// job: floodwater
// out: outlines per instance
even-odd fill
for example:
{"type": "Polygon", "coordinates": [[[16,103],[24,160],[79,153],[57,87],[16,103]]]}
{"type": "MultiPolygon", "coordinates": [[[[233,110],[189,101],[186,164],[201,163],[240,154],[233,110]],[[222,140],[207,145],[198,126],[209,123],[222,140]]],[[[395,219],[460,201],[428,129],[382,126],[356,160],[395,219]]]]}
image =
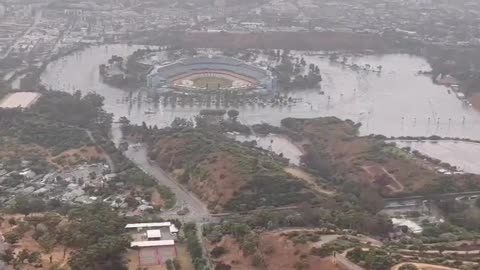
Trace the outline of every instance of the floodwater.
{"type": "Polygon", "coordinates": [[[429,156],[458,167],[459,169],[469,173],[480,174],[480,144],[478,143],[460,141],[446,140],[439,141],[394,141],[400,147],[405,147],[407,146],[414,150],[417,150],[422,153],[429,156]]]}
{"type": "Polygon", "coordinates": [[[20,83],[22,79],[27,75],[25,74],[22,75],[18,77],[14,80],[13,80],[11,85],[12,87],[12,89],[20,89],[20,83]]]}
{"type": "Polygon", "coordinates": [[[290,163],[298,166],[300,163],[300,159],[303,153],[300,149],[287,138],[283,136],[272,134],[264,136],[255,136],[253,135],[249,136],[241,135],[237,135],[233,136],[235,140],[242,142],[249,141],[256,141],[258,147],[267,150],[271,151],[277,154],[282,154],[285,158],[289,159],[290,163]]]}
{"type": "MultiPolygon", "coordinates": [[[[423,59],[415,56],[403,55],[368,56],[350,57],[348,62],[362,65],[369,64],[373,67],[383,65],[382,74],[364,71],[354,71],[337,63],[331,63],[327,58],[305,52],[295,52],[303,55],[308,64],[313,63],[318,65],[324,79],[321,90],[326,94],[320,94],[320,89],[296,91],[289,94],[292,98],[301,98],[303,101],[293,106],[275,107],[263,107],[246,105],[237,109],[240,113],[239,120],[247,124],[252,124],[266,122],[278,126],[281,119],[288,117],[311,118],[322,116],[334,116],[362,123],[361,134],[375,133],[390,136],[412,135],[419,136],[439,135],[453,137],[465,137],[480,139],[480,114],[470,107],[463,105],[453,93],[449,94],[446,87],[434,85],[429,77],[415,75],[420,70],[430,70],[429,64],[423,59]]],[[[150,104],[138,102],[134,104],[121,104],[121,100],[129,94],[125,91],[108,86],[100,81],[98,69],[99,65],[105,63],[113,55],[126,56],[142,46],[114,45],[103,45],[89,48],[58,60],[50,64],[41,78],[43,84],[53,89],[71,92],[78,90],[85,92],[94,91],[105,97],[105,109],[117,118],[125,116],[135,123],[145,121],[148,125],[167,126],[176,117],[189,118],[197,114],[202,108],[191,106],[180,107],[168,105],[155,108],[150,104]]]]}

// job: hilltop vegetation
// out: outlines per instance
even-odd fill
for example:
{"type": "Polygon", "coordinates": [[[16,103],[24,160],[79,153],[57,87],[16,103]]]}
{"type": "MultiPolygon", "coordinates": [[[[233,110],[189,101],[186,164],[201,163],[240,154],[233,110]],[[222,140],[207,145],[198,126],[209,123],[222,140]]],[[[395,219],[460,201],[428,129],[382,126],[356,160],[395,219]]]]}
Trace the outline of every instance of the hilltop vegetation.
{"type": "Polygon", "coordinates": [[[225,211],[240,211],[254,209],[260,207],[289,205],[304,202],[315,202],[315,195],[306,188],[302,182],[289,176],[284,172],[283,168],[287,163],[283,158],[259,149],[247,143],[237,142],[225,136],[220,132],[206,128],[169,128],[160,130],[144,127],[137,127],[136,131],[129,134],[134,137],[141,136],[141,140],[146,141],[151,145],[149,157],[156,162],[159,166],[177,176],[178,181],[188,187],[202,199],[208,203],[210,209],[216,212],[225,211]]]}
{"type": "MultiPolygon", "coordinates": [[[[54,91],[41,91],[42,97],[31,107],[23,110],[17,109],[0,109],[0,162],[8,172],[19,171],[27,166],[38,174],[44,174],[55,171],[61,172],[68,167],[82,163],[96,163],[109,160],[109,170],[104,170],[104,173],[113,172],[118,173],[116,177],[106,185],[94,188],[90,187],[84,190],[87,194],[105,199],[111,196],[121,195],[126,197],[129,207],[137,207],[139,203],[133,198],[140,197],[148,201],[156,200],[155,206],[159,208],[171,208],[175,203],[175,196],[169,189],[163,186],[158,186],[154,179],[140,170],[117,150],[109,137],[111,126],[112,116],[103,110],[103,97],[93,93],[82,95],[79,91],[72,95],[67,93],[54,91]]],[[[26,180],[14,173],[6,182],[11,182],[13,187],[26,180]]],[[[69,183],[65,182],[64,189],[69,183]]]]}
{"type": "Polygon", "coordinates": [[[49,93],[46,93],[32,108],[22,111],[19,109],[4,109],[0,110],[0,136],[5,137],[17,138],[20,143],[29,143],[52,149],[54,153],[59,153],[68,149],[75,148],[88,144],[89,140],[87,134],[83,131],[79,129],[80,125],[85,126],[88,122],[93,121],[94,115],[83,114],[84,109],[91,112],[95,112],[93,104],[89,104],[88,98],[93,97],[89,96],[82,100],[75,101],[73,96],[49,93]],[[79,105],[77,112],[76,110],[74,105],[79,105]]]}
{"type": "Polygon", "coordinates": [[[0,139],[2,143],[0,147],[0,160],[13,169],[22,159],[31,161],[37,172],[44,172],[48,165],[44,162],[48,161],[54,166],[59,166],[65,162],[64,158],[71,153],[63,154],[69,150],[79,150],[77,154],[77,161],[92,161],[83,159],[82,156],[98,159],[104,154],[98,149],[90,155],[83,155],[84,152],[91,152],[93,144],[85,130],[86,128],[97,129],[101,127],[109,127],[111,117],[102,110],[103,98],[95,94],[88,94],[82,97],[79,91],[73,95],[61,92],[49,91],[42,91],[42,97],[30,108],[22,110],[18,109],[0,109],[0,139]]]}
{"type": "Polygon", "coordinates": [[[361,185],[351,187],[352,193],[341,192],[329,195],[317,192],[298,179],[287,174],[284,169],[287,163],[283,158],[267,151],[256,148],[253,143],[240,143],[223,135],[223,125],[205,128],[204,123],[194,128],[192,122],[176,120],[173,128],[160,129],[153,127],[128,125],[126,120],[123,129],[131,141],[140,141],[148,144],[150,151],[149,156],[161,167],[176,176],[178,181],[190,189],[209,205],[212,212],[251,210],[264,207],[275,207],[293,205],[299,207],[298,213],[286,216],[282,213],[268,213],[253,224],[264,227],[298,226],[305,227],[332,226],[383,235],[391,229],[391,224],[386,217],[376,214],[383,206],[383,201],[376,192],[361,185]]]}
{"type": "Polygon", "coordinates": [[[302,159],[305,165],[318,175],[328,180],[332,185],[339,186],[345,191],[354,191],[358,185],[369,186],[378,191],[382,196],[394,196],[413,193],[420,194],[458,191],[476,189],[480,188],[480,178],[472,175],[450,176],[445,176],[421,165],[414,155],[406,149],[399,149],[392,143],[388,143],[384,136],[358,136],[358,130],[359,126],[351,121],[343,121],[334,117],[326,117],[313,119],[295,119],[289,118],[282,120],[282,127],[301,135],[300,137],[307,141],[304,146],[306,152],[302,159]]]}
{"type": "MultiPolygon", "coordinates": [[[[103,97],[94,93],[88,93],[84,95],[79,91],[73,94],[57,91],[48,91],[42,90],[40,99],[31,107],[23,110],[17,109],[0,109],[0,142],[8,142],[8,145],[4,144],[0,145],[0,158],[6,158],[5,162],[9,163],[14,159],[13,163],[18,163],[21,158],[45,161],[47,157],[55,167],[68,163],[70,155],[91,152],[93,147],[99,156],[108,154],[115,164],[118,171],[122,171],[131,168],[132,164],[115,147],[109,138],[112,120],[112,115],[107,113],[103,109],[103,97]],[[33,155],[28,154],[32,148],[33,155]],[[72,154],[70,150],[78,150],[72,154]],[[7,155],[8,153],[17,155],[7,155]]],[[[79,158],[77,162],[92,161],[79,158]]]]}
{"type": "Polygon", "coordinates": [[[352,237],[335,235],[335,230],[330,230],[322,227],[301,229],[253,230],[250,224],[230,222],[224,222],[219,224],[205,226],[203,231],[210,255],[216,267],[222,266],[231,267],[222,269],[250,269],[283,270],[299,269],[308,270],[327,269],[336,270],[341,268],[333,263],[331,256],[335,252],[340,253],[355,246],[360,245],[360,241],[352,237]]]}
{"type": "Polygon", "coordinates": [[[7,242],[13,245],[2,254],[2,259],[17,269],[32,269],[36,268],[47,269],[65,269],[66,265],[73,270],[116,269],[114,270],[126,269],[122,257],[129,244],[129,237],[124,234],[125,219],[118,216],[118,213],[107,206],[102,204],[96,204],[73,208],[65,214],[60,214],[52,212],[21,217],[17,215],[9,216],[8,220],[0,220],[0,227],[5,233],[7,242]]]}

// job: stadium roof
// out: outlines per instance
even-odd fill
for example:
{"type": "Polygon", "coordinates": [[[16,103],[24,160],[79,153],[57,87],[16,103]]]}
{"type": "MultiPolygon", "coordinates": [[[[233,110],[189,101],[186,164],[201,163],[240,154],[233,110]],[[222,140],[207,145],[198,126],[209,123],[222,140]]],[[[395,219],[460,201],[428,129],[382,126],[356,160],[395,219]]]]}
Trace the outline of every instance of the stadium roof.
{"type": "Polygon", "coordinates": [[[259,81],[266,78],[270,77],[270,73],[265,69],[244,63],[240,60],[232,58],[220,56],[200,56],[196,57],[183,59],[171,64],[158,68],[153,75],[158,76],[167,80],[172,77],[180,75],[184,75],[186,76],[204,70],[214,71],[215,70],[221,70],[228,71],[253,78],[259,81]]]}

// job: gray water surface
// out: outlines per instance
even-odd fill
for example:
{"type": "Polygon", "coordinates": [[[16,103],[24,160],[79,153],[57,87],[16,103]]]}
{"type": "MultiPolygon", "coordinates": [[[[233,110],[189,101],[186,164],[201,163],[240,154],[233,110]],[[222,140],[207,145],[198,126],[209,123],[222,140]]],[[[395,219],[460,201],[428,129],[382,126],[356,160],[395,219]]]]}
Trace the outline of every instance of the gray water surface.
{"type": "MultiPolygon", "coordinates": [[[[391,55],[350,57],[348,62],[362,65],[369,64],[373,67],[383,65],[382,73],[356,71],[337,63],[332,63],[326,57],[305,52],[295,52],[295,54],[302,55],[308,63],[314,63],[319,66],[324,80],[320,85],[325,94],[321,94],[319,89],[293,91],[289,96],[303,100],[292,107],[248,106],[237,108],[240,112],[239,120],[247,124],[252,124],[264,122],[279,126],[281,119],[288,117],[311,118],[322,116],[334,116],[362,123],[361,134],[381,134],[389,136],[428,136],[433,134],[452,137],[464,137],[480,139],[480,114],[472,108],[464,105],[453,93],[449,94],[446,87],[433,84],[428,76],[415,75],[421,70],[430,70],[430,66],[423,58],[400,54],[391,55]]],[[[114,45],[94,46],[52,62],[41,77],[42,83],[51,89],[73,92],[78,89],[83,92],[94,91],[105,97],[105,109],[117,118],[125,116],[135,123],[145,121],[148,125],[167,126],[176,117],[193,117],[203,108],[193,106],[173,107],[169,105],[156,108],[144,102],[138,102],[134,104],[122,103],[122,99],[127,96],[129,92],[106,85],[100,81],[98,69],[99,65],[105,63],[113,55],[127,56],[142,46],[114,45]]]]}

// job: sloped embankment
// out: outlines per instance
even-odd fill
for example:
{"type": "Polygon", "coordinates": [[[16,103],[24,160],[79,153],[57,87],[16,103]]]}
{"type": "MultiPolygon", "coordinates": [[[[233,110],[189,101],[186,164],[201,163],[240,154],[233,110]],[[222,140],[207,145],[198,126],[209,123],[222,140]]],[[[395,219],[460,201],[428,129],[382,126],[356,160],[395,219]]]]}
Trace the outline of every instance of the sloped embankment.
{"type": "Polygon", "coordinates": [[[254,209],[262,207],[277,207],[315,200],[315,195],[307,188],[303,182],[287,174],[283,168],[288,164],[284,159],[266,151],[259,149],[248,143],[237,142],[219,133],[197,128],[195,129],[172,130],[168,132],[163,132],[157,139],[149,154],[151,159],[164,169],[177,176],[178,181],[185,185],[195,193],[202,200],[208,203],[209,208],[214,212],[229,211],[241,211],[254,209]]]}

